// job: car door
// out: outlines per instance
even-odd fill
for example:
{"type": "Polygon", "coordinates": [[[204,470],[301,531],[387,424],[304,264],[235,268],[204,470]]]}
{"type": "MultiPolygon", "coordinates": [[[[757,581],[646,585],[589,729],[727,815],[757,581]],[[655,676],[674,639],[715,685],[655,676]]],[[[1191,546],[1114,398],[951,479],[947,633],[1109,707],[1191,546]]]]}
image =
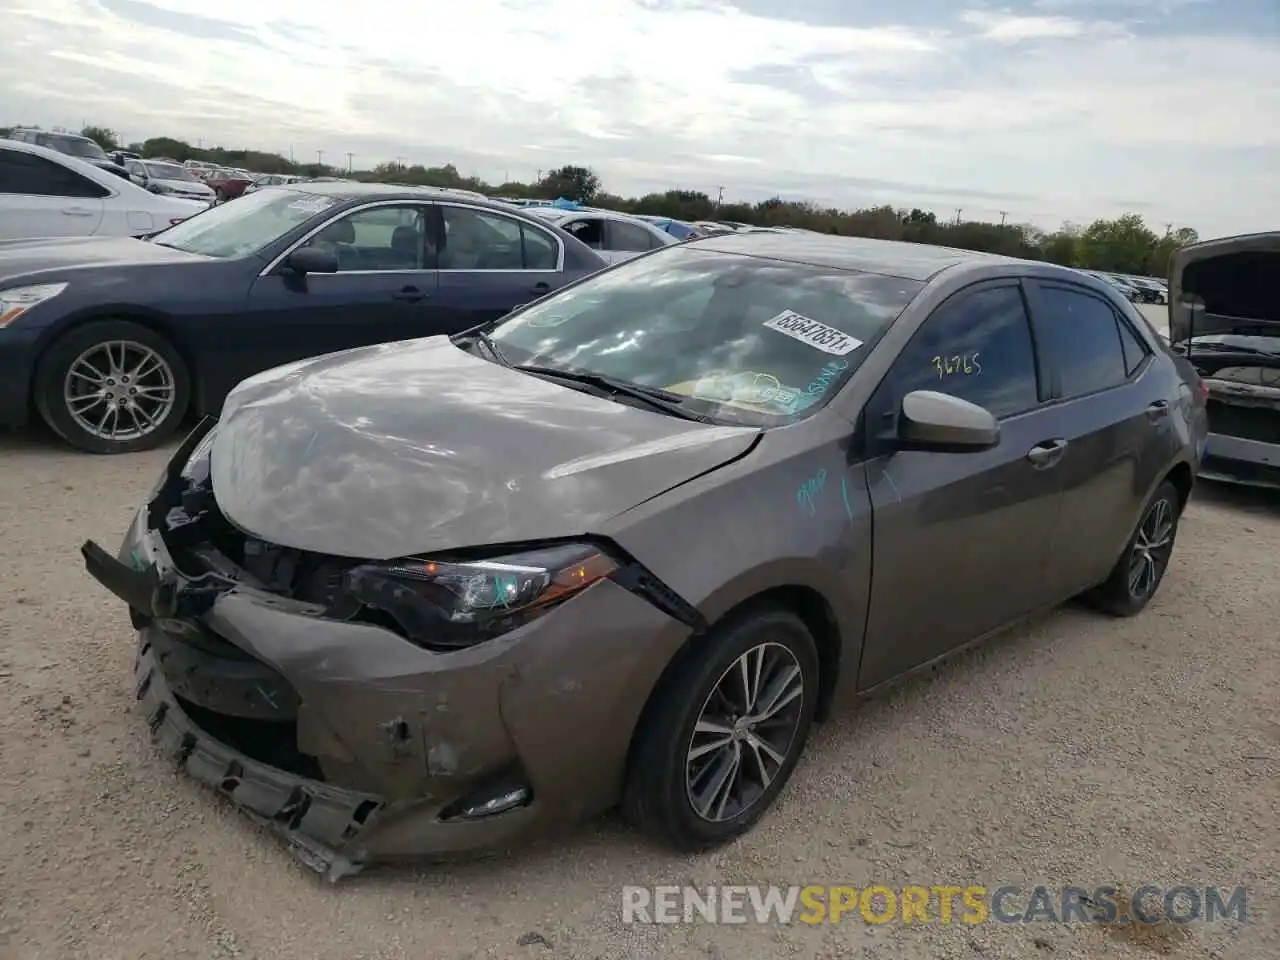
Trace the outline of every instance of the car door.
{"type": "Polygon", "coordinates": [[[331,250],[339,260],[337,273],[296,276],[283,263],[267,271],[251,285],[245,308],[252,321],[253,350],[242,351],[260,369],[301,358],[359,346],[425,336],[441,332],[436,320],[437,283],[434,248],[427,240],[434,214],[430,202],[379,202],[350,210],[309,231],[289,252],[307,245],[331,250]]]}
{"type": "Polygon", "coordinates": [[[604,222],[605,234],[605,248],[610,262],[620,262],[634,257],[655,248],[661,243],[646,230],[638,225],[620,220],[608,220],[604,222]]]}
{"type": "Polygon", "coordinates": [[[1172,460],[1178,446],[1164,385],[1153,367],[1151,353],[1125,317],[1103,296],[1071,283],[1038,281],[1027,285],[1037,338],[1050,373],[1053,402],[1047,413],[1054,435],[1064,440],[1065,448],[1058,470],[1063,482],[1063,495],[1048,575],[1061,599],[1094,585],[1107,576],[1136,525],[1147,495],[1172,460]]]}
{"type": "Polygon", "coordinates": [[[1049,535],[1056,525],[1061,485],[1052,453],[1042,453],[1054,436],[1045,418],[1046,384],[1038,361],[1021,284],[1013,280],[982,283],[952,295],[929,316],[904,349],[864,410],[870,492],[874,515],[874,575],[859,686],[867,689],[905,668],[926,662],[1040,607],[1048,595],[1045,573],[1049,535]],[[1000,439],[996,448],[976,453],[891,452],[885,440],[893,434],[903,396],[914,390],[942,391],[982,405],[1000,420],[1000,439]]]}
{"type": "Polygon", "coordinates": [[[516,307],[539,298],[564,285],[563,245],[551,231],[492,209],[443,202],[438,205],[441,217],[439,240],[439,301],[449,333],[504,316],[516,307]]]}
{"type": "Polygon", "coordinates": [[[111,194],[105,187],[69,168],[43,157],[21,151],[0,148],[0,239],[22,239],[91,236],[98,232],[103,220],[104,198],[111,194]]]}

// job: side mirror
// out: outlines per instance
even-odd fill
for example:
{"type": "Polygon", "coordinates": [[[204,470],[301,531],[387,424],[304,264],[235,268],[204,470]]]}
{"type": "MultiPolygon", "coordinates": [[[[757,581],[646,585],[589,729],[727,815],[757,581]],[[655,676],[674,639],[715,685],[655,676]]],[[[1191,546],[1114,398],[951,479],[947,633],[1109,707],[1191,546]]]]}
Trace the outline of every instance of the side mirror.
{"type": "Polygon", "coordinates": [[[316,247],[300,247],[292,252],[285,261],[285,266],[291,271],[299,275],[304,275],[312,273],[337,273],[339,268],[337,255],[331,251],[316,247]]]}
{"type": "Polygon", "coordinates": [[[957,453],[978,452],[994,448],[1000,441],[1000,427],[994,415],[982,407],[951,395],[927,390],[916,390],[903,397],[899,414],[896,447],[902,450],[957,453]]]}

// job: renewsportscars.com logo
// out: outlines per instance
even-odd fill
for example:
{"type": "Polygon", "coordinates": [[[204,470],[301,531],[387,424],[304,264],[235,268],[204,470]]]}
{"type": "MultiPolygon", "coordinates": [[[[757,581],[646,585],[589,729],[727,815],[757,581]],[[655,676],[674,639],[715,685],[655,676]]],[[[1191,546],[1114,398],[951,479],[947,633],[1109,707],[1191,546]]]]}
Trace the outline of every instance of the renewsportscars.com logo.
{"type": "Polygon", "coordinates": [[[1248,888],[1180,885],[1168,888],[1144,884],[1128,895],[1115,886],[1081,887],[949,885],[928,886],[844,885],[772,886],[761,885],[624,887],[622,891],[622,918],[625,923],[814,924],[860,921],[865,923],[972,924],[1077,923],[1105,925],[1152,924],[1165,920],[1178,924],[1232,919],[1246,921],[1248,888]]]}

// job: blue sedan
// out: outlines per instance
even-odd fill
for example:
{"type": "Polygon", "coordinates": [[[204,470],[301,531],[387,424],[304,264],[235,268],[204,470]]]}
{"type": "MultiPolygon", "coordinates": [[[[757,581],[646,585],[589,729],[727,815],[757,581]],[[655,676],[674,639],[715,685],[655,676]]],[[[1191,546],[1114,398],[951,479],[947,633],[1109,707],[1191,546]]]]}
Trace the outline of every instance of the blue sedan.
{"type": "Polygon", "coordinates": [[[94,454],[149,450],[173,434],[188,413],[216,414],[231,387],[260,371],[313,356],[367,345],[461,332],[607,266],[594,251],[564,231],[503,204],[435,189],[343,182],[314,182],[262,189],[142,240],[109,238],[29,240],[0,243],[0,426],[22,426],[37,415],[69,444],[94,454]]]}

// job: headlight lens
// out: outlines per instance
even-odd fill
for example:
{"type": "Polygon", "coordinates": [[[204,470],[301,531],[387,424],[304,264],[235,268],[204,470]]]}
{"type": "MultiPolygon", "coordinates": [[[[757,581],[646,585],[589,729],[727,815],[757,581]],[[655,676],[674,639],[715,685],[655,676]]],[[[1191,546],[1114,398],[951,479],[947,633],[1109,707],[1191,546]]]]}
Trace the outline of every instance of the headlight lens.
{"type": "Polygon", "coordinates": [[[56,296],[66,289],[67,283],[52,283],[0,290],[0,328],[7,326],[31,308],[56,296]]]}
{"type": "Polygon", "coordinates": [[[420,558],[364,565],[347,573],[347,590],[361,602],[390,616],[412,641],[429,648],[458,649],[496,637],[537,618],[561,602],[613,573],[619,565],[593,544],[571,543],[553,545],[514,554],[478,560],[455,560],[420,558]]]}

